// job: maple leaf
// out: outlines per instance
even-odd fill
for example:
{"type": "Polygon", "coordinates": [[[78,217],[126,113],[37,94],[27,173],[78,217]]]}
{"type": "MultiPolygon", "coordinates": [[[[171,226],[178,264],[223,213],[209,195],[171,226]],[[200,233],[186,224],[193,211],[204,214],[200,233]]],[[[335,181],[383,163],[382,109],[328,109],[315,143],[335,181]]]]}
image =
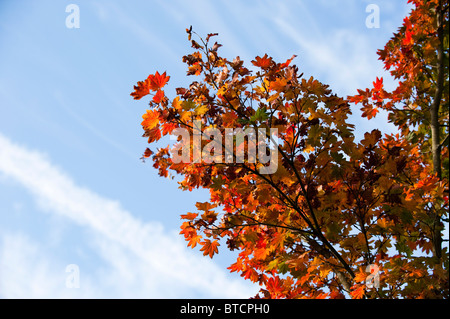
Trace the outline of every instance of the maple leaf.
{"type": "Polygon", "coordinates": [[[195,204],[198,210],[204,211],[208,211],[216,207],[217,207],[217,205],[209,203],[210,202],[198,202],[195,204]]]}
{"type": "Polygon", "coordinates": [[[205,114],[208,110],[208,106],[206,105],[202,105],[198,106],[195,110],[195,114],[197,115],[201,115],[200,116],[205,114]]]}
{"type": "Polygon", "coordinates": [[[205,239],[205,241],[199,243],[202,245],[202,248],[199,250],[204,252],[203,253],[204,256],[209,255],[211,259],[213,257],[214,253],[218,253],[218,248],[216,247],[220,246],[219,242],[216,240],[212,241],[208,239],[205,239]]]}
{"type": "Polygon", "coordinates": [[[143,133],[143,137],[148,137],[148,143],[151,143],[156,141],[160,139],[161,137],[161,132],[158,126],[157,126],[150,129],[146,129],[144,135],[143,133]]]}
{"type": "MultiPolygon", "coordinates": [[[[188,247],[189,245],[192,249],[193,248],[201,241],[202,237],[201,235],[196,235],[189,238],[188,247]]],[[[211,258],[213,257],[210,254],[211,258]]]]}
{"type": "Polygon", "coordinates": [[[177,124],[175,123],[166,122],[161,125],[162,129],[162,135],[172,134],[173,130],[177,128],[177,124]]]}
{"type": "Polygon", "coordinates": [[[150,130],[156,127],[159,123],[159,112],[155,110],[147,110],[145,114],[142,116],[143,120],[141,123],[141,124],[145,130],[150,130]]]}
{"type": "Polygon", "coordinates": [[[350,294],[354,299],[360,299],[364,298],[365,294],[365,286],[363,285],[357,285],[356,288],[351,291],[350,294]]]}
{"type": "Polygon", "coordinates": [[[269,89],[271,90],[275,90],[280,92],[284,90],[284,89],[287,84],[287,79],[283,78],[279,78],[269,84],[269,89]]]}
{"type": "Polygon", "coordinates": [[[254,65],[263,69],[268,69],[272,64],[272,58],[268,57],[268,56],[266,53],[262,58],[258,56],[254,59],[256,60],[251,61],[253,65],[254,65]]]}
{"type": "Polygon", "coordinates": [[[378,78],[377,76],[376,81],[373,82],[374,90],[377,91],[381,91],[383,87],[383,78],[378,78]]]}
{"type": "Polygon", "coordinates": [[[268,254],[268,250],[265,248],[257,248],[259,249],[255,249],[253,254],[256,259],[265,259],[268,254]]]}
{"type": "Polygon", "coordinates": [[[359,270],[359,271],[354,278],[354,281],[357,282],[365,282],[366,279],[368,275],[368,272],[367,274],[361,266],[359,270]]]}
{"type": "Polygon", "coordinates": [[[361,108],[361,111],[363,111],[362,116],[362,117],[366,117],[370,120],[372,118],[376,116],[376,115],[379,111],[377,107],[373,107],[372,105],[368,105],[368,106],[361,108]]]}
{"type": "Polygon", "coordinates": [[[153,75],[149,75],[148,79],[148,85],[149,89],[153,91],[157,91],[164,87],[169,80],[170,78],[170,76],[166,76],[166,72],[160,75],[158,71],[153,75]]]}
{"type": "Polygon", "coordinates": [[[149,83],[148,79],[144,81],[139,81],[137,82],[137,86],[134,86],[134,93],[133,91],[130,95],[136,100],[138,100],[150,93],[149,83]]]}
{"type": "Polygon", "coordinates": [[[412,37],[412,33],[409,29],[408,32],[407,30],[403,39],[402,44],[405,46],[411,45],[415,42],[414,41],[412,37]]]}
{"type": "Polygon", "coordinates": [[[154,94],[152,101],[153,99],[153,102],[158,104],[161,103],[165,95],[164,96],[164,91],[162,90],[158,90],[155,95],[154,94]]]}
{"type": "Polygon", "coordinates": [[[176,111],[181,111],[182,107],[182,100],[181,102],[179,96],[177,96],[177,97],[173,99],[172,106],[176,111]]]}

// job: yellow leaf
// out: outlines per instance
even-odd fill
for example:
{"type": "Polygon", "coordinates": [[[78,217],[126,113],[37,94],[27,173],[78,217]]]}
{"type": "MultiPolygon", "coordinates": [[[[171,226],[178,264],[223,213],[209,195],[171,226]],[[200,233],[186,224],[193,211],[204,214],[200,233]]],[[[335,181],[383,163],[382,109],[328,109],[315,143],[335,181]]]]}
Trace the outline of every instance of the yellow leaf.
{"type": "Polygon", "coordinates": [[[179,98],[179,96],[178,96],[173,100],[172,104],[173,108],[174,108],[178,111],[181,111],[182,107],[182,104],[179,98]]]}
{"type": "Polygon", "coordinates": [[[182,112],[180,117],[180,121],[185,123],[186,122],[190,120],[191,120],[191,112],[189,111],[184,111],[186,112],[182,112]]]}
{"type": "Polygon", "coordinates": [[[208,106],[206,105],[202,105],[198,106],[195,110],[195,114],[198,115],[204,115],[208,110],[208,106]]]}
{"type": "Polygon", "coordinates": [[[150,130],[157,126],[159,122],[158,116],[159,118],[159,112],[154,110],[147,110],[146,113],[142,115],[143,120],[141,124],[146,130],[150,130]]]}
{"type": "Polygon", "coordinates": [[[223,96],[226,93],[228,88],[226,82],[225,84],[221,86],[217,92],[218,97],[219,96],[223,96]]]}

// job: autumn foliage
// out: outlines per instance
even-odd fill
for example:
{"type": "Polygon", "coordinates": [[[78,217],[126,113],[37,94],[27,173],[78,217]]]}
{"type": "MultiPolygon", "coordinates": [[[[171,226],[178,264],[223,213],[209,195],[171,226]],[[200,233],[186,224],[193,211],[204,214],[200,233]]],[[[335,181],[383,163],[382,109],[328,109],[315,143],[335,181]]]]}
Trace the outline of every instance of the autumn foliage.
{"type": "MultiPolygon", "coordinates": [[[[209,202],[198,202],[193,210],[182,215],[181,233],[192,248],[199,247],[203,254],[212,257],[219,251],[219,243],[239,252],[236,262],[228,270],[262,286],[258,298],[448,298],[448,249],[442,247],[444,224],[448,222],[448,3],[437,0],[431,1],[413,0],[414,8],[399,30],[379,54],[386,68],[399,83],[394,91],[385,90],[382,78],[374,76],[373,88],[358,91],[357,95],[347,98],[338,97],[325,85],[313,78],[304,78],[292,61],[295,56],[280,64],[267,55],[256,57],[247,67],[239,57],[229,60],[219,55],[220,44],[215,41],[217,34],[209,34],[203,40],[190,29],[186,30],[194,52],[183,57],[188,75],[196,77],[189,87],[176,89],[176,97],[169,99],[163,90],[170,77],[157,72],[135,86],[132,95],[136,100],[150,94],[150,108],[143,116],[142,126],[150,144],[182,127],[195,135],[194,121],[201,121],[204,128],[217,128],[225,135],[226,128],[277,128],[276,144],[278,168],[274,174],[261,174],[259,168],[265,164],[259,158],[254,162],[247,158],[242,162],[228,162],[222,157],[213,162],[173,162],[173,154],[183,146],[193,151],[194,145],[181,140],[156,151],[146,150],[142,158],[151,157],[160,176],[180,175],[179,187],[184,190],[207,188],[211,194],[209,202]],[[362,106],[363,116],[372,119],[381,110],[388,112],[390,121],[400,129],[398,134],[384,134],[378,130],[365,133],[362,140],[356,141],[353,132],[355,127],[347,121],[351,111],[351,103],[362,106]],[[371,265],[376,265],[379,287],[371,287],[365,283],[375,275],[366,269],[371,265]],[[437,155],[432,124],[436,117],[439,133],[437,155]],[[438,168],[435,156],[439,156],[438,168]]],[[[211,137],[205,134],[202,140],[202,147],[210,143],[211,137]]],[[[275,137],[266,134],[267,142],[275,137]]]]}

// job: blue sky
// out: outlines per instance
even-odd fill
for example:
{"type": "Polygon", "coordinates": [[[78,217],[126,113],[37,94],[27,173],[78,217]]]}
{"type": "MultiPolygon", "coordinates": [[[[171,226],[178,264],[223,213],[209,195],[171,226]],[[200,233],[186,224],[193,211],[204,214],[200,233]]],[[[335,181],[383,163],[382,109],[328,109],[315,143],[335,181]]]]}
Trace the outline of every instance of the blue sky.
{"type": "MultiPolygon", "coordinates": [[[[354,94],[357,88],[365,88],[378,76],[386,76],[376,53],[398,28],[410,9],[401,1],[320,0],[316,1],[125,1],[111,0],[89,1],[22,1],[0,0],[0,186],[0,298],[248,298],[260,289],[226,270],[236,255],[222,246],[219,254],[211,260],[196,249],[190,249],[179,234],[180,214],[195,210],[194,202],[208,199],[206,191],[182,192],[174,181],[158,177],[149,160],[145,165],[139,159],[147,145],[140,126],[147,104],[146,100],[134,101],[129,95],[137,81],[144,80],[150,73],[167,71],[171,78],[165,94],[174,97],[174,88],[189,84],[181,57],[191,50],[184,30],[191,25],[201,35],[218,31],[221,55],[231,59],[238,55],[247,62],[266,53],[278,61],[284,61],[296,53],[295,62],[306,77],[313,75],[342,96],[354,94]],[[80,8],[80,28],[67,29],[65,8],[73,2],[80,8]],[[376,4],[380,9],[380,28],[367,28],[365,24],[368,4],[376,4]],[[77,264],[80,276],[79,288],[66,287],[66,265],[77,264]]],[[[393,130],[382,116],[371,122],[360,119],[356,109],[352,120],[359,128],[357,136],[375,127],[389,133],[393,130]]],[[[387,86],[393,81],[386,79],[387,86]]]]}

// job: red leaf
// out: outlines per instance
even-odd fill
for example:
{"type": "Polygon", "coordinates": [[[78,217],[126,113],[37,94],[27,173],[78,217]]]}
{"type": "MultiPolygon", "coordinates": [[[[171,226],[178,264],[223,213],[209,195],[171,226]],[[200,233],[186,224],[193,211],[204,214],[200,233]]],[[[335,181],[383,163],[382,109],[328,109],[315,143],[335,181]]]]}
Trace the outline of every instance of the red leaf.
{"type": "Polygon", "coordinates": [[[294,55],[284,63],[280,65],[282,67],[280,68],[284,68],[288,66],[289,66],[289,65],[292,61],[297,55],[294,55]]]}
{"type": "Polygon", "coordinates": [[[412,33],[410,31],[406,31],[405,36],[403,39],[402,44],[406,46],[408,45],[412,45],[414,42],[414,41],[412,37],[412,33]]]}
{"type": "Polygon", "coordinates": [[[146,158],[150,157],[153,153],[154,152],[149,149],[150,148],[145,148],[147,149],[144,151],[143,157],[146,158]]]}
{"type": "MultiPolygon", "coordinates": [[[[140,99],[144,96],[148,94],[149,94],[150,90],[154,91],[158,91],[169,81],[170,77],[171,76],[166,76],[166,72],[165,72],[161,75],[157,72],[156,71],[155,75],[149,75],[147,79],[144,81],[138,81],[137,86],[133,86],[135,91],[130,94],[130,95],[134,97],[135,101],[140,99]]],[[[160,102],[155,102],[158,103],[160,102]]]]}
{"type": "Polygon", "coordinates": [[[153,91],[157,91],[164,87],[167,82],[169,81],[170,77],[171,76],[166,76],[166,72],[160,75],[157,70],[157,72],[153,75],[149,75],[148,79],[147,79],[149,83],[148,84],[149,88],[153,91]]]}
{"type": "Polygon", "coordinates": [[[383,87],[383,78],[380,78],[376,77],[376,81],[373,82],[374,90],[377,91],[381,91],[383,87]]]}
{"type": "Polygon", "coordinates": [[[138,81],[137,86],[134,86],[134,90],[136,90],[130,94],[135,100],[139,100],[140,99],[144,96],[148,94],[149,94],[149,90],[148,79],[144,81],[138,81]]]}
{"type": "Polygon", "coordinates": [[[162,90],[158,90],[156,94],[155,94],[153,98],[153,102],[157,103],[157,104],[161,103],[161,102],[163,99],[165,95],[164,96],[164,91],[162,90]]]}

